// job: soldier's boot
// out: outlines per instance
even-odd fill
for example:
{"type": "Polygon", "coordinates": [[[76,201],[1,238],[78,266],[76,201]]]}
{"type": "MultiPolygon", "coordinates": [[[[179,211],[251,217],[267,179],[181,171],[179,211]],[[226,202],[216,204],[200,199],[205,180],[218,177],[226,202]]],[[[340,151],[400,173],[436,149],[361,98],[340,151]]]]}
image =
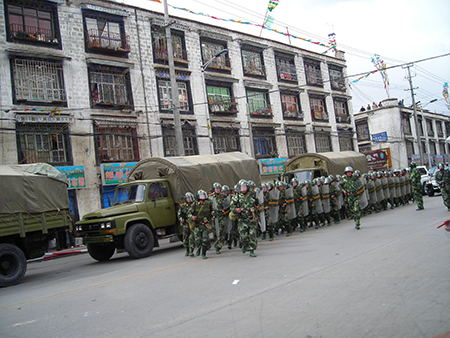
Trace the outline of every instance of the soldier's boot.
{"type": "Polygon", "coordinates": [[[217,248],[216,249],[216,254],[221,254],[221,249],[217,248]]]}
{"type": "Polygon", "coordinates": [[[262,235],[261,239],[264,240],[266,239],[266,232],[265,230],[262,234],[262,235]]]}
{"type": "Polygon", "coordinates": [[[287,233],[286,235],[287,237],[291,236],[292,232],[292,228],[291,221],[287,221],[286,223],[285,221],[285,228],[287,233]]]}
{"type": "Polygon", "coordinates": [[[269,241],[273,241],[274,237],[273,229],[271,228],[268,230],[269,234],[269,241]]]}
{"type": "Polygon", "coordinates": [[[359,220],[356,222],[355,229],[359,230],[360,228],[360,221],[359,220]]]}
{"type": "Polygon", "coordinates": [[[189,256],[190,252],[189,254],[189,249],[186,249],[185,255],[186,257],[189,256]]]}
{"type": "Polygon", "coordinates": [[[242,246],[242,253],[244,253],[245,254],[247,250],[246,250],[245,246],[242,246]]]}
{"type": "Polygon", "coordinates": [[[251,250],[249,256],[252,257],[256,257],[256,255],[253,250],[251,250]]]}
{"type": "Polygon", "coordinates": [[[199,247],[196,252],[196,256],[199,256],[200,255],[201,247],[199,247]]]}
{"type": "Polygon", "coordinates": [[[208,246],[204,245],[202,247],[202,257],[203,259],[207,259],[206,253],[207,249],[207,247],[208,246]]]}

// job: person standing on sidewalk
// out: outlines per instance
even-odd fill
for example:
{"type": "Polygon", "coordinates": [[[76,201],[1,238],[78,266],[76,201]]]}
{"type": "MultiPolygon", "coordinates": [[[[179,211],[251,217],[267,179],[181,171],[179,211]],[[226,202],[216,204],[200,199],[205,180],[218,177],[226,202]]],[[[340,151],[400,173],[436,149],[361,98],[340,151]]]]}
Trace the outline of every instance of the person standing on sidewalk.
{"type": "Polygon", "coordinates": [[[424,209],[423,203],[422,188],[421,179],[421,175],[419,171],[415,162],[411,162],[410,166],[412,170],[411,171],[411,182],[413,193],[413,197],[414,201],[417,205],[417,207],[416,211],[419,211],[424,209]]]}
{"type": "Polygon", "coordinates": [[[445,206],[447,207],[448,211],[450,211],[450,172],[444,168],[444,164],[442,162],[438,162],[438,167],[439,171],[436,173],[435,178],[440,187],[441,193],[443,200],[445,206]]]}

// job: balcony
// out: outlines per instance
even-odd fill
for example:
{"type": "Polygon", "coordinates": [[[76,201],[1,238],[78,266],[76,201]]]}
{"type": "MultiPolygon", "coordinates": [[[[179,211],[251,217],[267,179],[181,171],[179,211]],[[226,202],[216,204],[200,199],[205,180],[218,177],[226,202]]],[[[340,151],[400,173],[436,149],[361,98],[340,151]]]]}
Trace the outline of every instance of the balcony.
{"type": "Polygon", "coordinates": [[[27,26],[20,24],[10,24],[9,31],[11,39],[18,40],[23,40],[36,42],[40,43],[55,44],[59,43],[55,36],[55,32],[49,29],[45,29],[37,27],[27,26]]]}
{"type": "Polygon", "coordinates": [[[219,115],[220,114],[235,114],[238,112],[237,107],[238,103],[236,102],[217,102],[219,101],[211,102],[210,100],[209,105],[210,113],[219,115]]]}
{"type": "MultiPolygon", "coordinates": [[[[185,50],[175,50],[174,53],[174,62],[186,64],[188,64],[188,58],[187,51],[185,50]]],[[[168,54],[167,50],[157,49],[155,49],[155,58],[156,60],[161,61],[168,62],[168,54]]]]}
{"type": "Polygon", "coordinates": [[[253,110],[255,111],[250,111],[250,115],[252,116],[265,117],[272,117],[273,115],[272,109],[270,105],[267,105],[266,107],[259,109],[253,110]]]}
{"type": "Polygon", "coordinates": [[[303,112],[299,111],[293,111],[285,110],[283,113],[284,118],[288,118],[293,119],[303,120],[304,116],[303,112]]]}
{"type": "Polygon", "coordinates": [[[86,35],[87,47],[90,50],[104,52],[113,52],[119,54],[126,54],[130,52],[129,36],[122,34],[105,31],[100,32],[99,30],[93,29],[89,29],[86,35]]]}
{"type": "Polygon", "coordinates": [[[220,57],[215,58],[208,66],[209,67],[205,69],[207,70],[210,68],[214,69],[227,71],[231,71],[231,65],[230,58],[227,56],[226,55],[223,59],[220,57]]]}
{"type": "Polygon", "coordinates": [[[336,122],[339,123],[350,123],[351,121],[350,115],[338,115],[340,116],[336,116],[336,122]]]}
{"type": "Polygon", "coordinates": [[[244,66],[244,74],[245,76],[262,77],[266,77],[266,73],[265,66],[258,67],[248,66],[244,66]]]}

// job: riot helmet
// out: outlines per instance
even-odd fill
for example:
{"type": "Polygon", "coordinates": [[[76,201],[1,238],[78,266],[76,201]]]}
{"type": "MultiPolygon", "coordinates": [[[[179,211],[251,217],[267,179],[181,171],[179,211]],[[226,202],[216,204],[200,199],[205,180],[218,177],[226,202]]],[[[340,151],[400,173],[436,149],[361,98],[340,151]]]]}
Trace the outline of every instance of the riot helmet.
{"type": "Polygon", "coordinates": [[[190,192],[186,192],[184,197],[185,201],[185,202],[189,204],[193,202],[195,198],[193,194],[190,192]]]}

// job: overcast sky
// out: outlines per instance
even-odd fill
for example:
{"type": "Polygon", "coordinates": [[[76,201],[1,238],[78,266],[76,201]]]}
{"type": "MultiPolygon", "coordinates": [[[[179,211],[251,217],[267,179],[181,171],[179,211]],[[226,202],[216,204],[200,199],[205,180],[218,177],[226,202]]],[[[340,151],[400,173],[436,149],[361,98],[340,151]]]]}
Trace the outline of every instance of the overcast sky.
{"type": "MultiPolygon", "coordinates": [[[[423,105],[434,99],[439,101],[427,105],[425,109],[449,115],[442,93],[444,82],[450,82],[450,55],[422,62],[416,61],[450,53],[450,0],[444,0],[279,0],[279,4],[270,14],[275,19],[271,27],[280,31],[288,31],[293,35],[321,42],[328,42],[328,34],[334,32],[336,36],[337,48],[345,52],[348,75],[367,74],[375,69],[371,59],[375,53],[380,55],[388,67],[413,62],[412,74],[416,97],[423,105]]],[[[224,19],[242,20],[262,24],[267,11],[269,0],[168,0],[168,4],[177,7],[187,8],[197,13],[202,13],[224,19]]],[[[353,100],[353,110],[358,111],[361,106],[387,98],[381,75],[376,73],[355,83],[351,82],[361,76],[353,76],[349,78],[353,100]]],[[[405,78],[407,70],[397,67],[387,71],[390,83],[389,96],[404,100],[406,105],[411,105],[412,101],[408,82],[405,78]]],[[[259,36],[261,29],[255,26],[220,21],[169,7],[169,15],[183,17],[259,36]]],[[[145,0],[119,0],[127,3],[160,12],[164,11],[162,4],[145,0]]],[[[327,49],[296,39],[291,39],[292,45],[320,53],[327,49]]],[[[262,37],[287,43],[289,38],[263,29],[262,37]]]]}

